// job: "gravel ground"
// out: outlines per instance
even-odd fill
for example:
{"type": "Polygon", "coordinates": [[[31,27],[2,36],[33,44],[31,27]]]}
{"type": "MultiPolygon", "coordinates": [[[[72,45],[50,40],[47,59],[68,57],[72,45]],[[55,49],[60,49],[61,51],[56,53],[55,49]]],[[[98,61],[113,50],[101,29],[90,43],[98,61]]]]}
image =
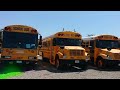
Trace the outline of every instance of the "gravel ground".
{"type": "Polygon", "coordinates": [[[120,68],[115,68],[109,69],[111,68],[104,70],[97,70],[97,68],[96,67],[88,66],[88,69],[84,71],[78,68],[74,68],[74,67],[66,69],[67,70],[58,70],[53,66],[46,62],[41,62],[40,66],[37,70],[33,70],[29,69],[30,70],[25,70],[23,74],[20,76],[9,78],[12,79],[120,79],[120,68]]]}

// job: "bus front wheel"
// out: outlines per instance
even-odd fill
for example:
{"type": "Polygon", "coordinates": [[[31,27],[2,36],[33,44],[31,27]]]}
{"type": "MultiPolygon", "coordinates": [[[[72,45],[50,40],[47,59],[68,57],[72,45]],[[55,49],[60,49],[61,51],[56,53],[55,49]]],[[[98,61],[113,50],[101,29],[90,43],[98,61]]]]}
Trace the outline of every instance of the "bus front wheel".
{"type": "Polygon", "coordinates": [[[97,67],[100,69],[104,69],[105,68],[105,64],[103,59],[99,59],[98,61],[97,59],[97,67]]]}
{"type": "Polygon", "coordinates": [[[57,57],[55,61],[55,65],[57,69],[60,69],[61,67],[60,61],[58,57],[57,57]]]}

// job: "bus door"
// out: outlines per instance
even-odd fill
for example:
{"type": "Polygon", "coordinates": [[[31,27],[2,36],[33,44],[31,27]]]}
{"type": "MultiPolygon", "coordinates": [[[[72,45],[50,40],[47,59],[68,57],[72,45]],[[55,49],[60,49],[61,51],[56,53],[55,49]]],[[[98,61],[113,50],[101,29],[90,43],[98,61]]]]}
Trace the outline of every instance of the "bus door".
{"type": "Polygon", "coordinates": [[[50,42],[51,40],[50,45],[50,63],[53,63],[54,65],[54,50],[53,41],[51,37],[51,39],[50,42]]]}

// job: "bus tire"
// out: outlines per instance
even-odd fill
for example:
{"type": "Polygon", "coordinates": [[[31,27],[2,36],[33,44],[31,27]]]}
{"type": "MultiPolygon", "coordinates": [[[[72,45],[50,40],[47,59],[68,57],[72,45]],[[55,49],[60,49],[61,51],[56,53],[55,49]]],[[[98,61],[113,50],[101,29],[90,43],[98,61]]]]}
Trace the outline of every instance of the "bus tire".
{"type": "Polygon", "coordinates": [[[97,60],[96,64],[99,70],[100,69],[104,69],[105,67],[105,63],[103,59],[101,58],[97,60]]]}
{"type": "Polygon", "coordinates": [[[87,70],[88,66],[89,65],[84,65],[82,66],[81,67],[82,70],[87,70]]]}
{"type": "Polygon", "coordinates": [[[38,62],[33,62],[29,65],[31,65],[33,70],[38,70],[39,66],[38,62]]]}
{"type": "Polygon", "coordinates": [[[55,61],[55,65],[57,69],[61,69],[61,64],[59,58],[59,56],[57,54],[55,61]]]}

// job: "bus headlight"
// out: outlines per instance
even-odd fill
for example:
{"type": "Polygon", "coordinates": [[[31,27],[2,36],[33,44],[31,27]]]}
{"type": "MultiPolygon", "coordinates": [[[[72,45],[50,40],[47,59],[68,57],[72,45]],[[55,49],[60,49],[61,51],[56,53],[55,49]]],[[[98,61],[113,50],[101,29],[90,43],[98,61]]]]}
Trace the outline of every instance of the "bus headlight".
{"type": "Polygon", "coordinates": [[[42,60],[43,59],[41,55],[37,55],[37,58],[38,60],[42,60]]]}
{"type": "Polygon", "coordinates": [[[10,56],[5,56],[5,58],[9,59],[10,58],[12,57],[10,56]]]}
{"type": "Polygon", "coordinates": [[[108,55],[106,59],[110,60],[114,60],[109,56],[108,55]]]}
{"type": "Polygon", "coordinates": [[[31,56],[27,58],[31,59],[35,59],[34,58],[33,56],[31,56]]]}
{"type": "Polygon", "coordinates": [[[10,56],[1,56],[1,58],[6,59],[10,59],[12,57],[10,56]]]}

